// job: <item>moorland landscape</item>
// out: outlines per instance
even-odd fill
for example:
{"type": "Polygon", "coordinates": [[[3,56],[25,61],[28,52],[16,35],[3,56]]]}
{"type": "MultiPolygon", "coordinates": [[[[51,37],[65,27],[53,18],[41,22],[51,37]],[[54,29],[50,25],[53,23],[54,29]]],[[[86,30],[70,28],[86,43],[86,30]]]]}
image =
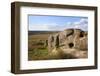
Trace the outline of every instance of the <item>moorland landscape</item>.
{"type": "Polygon", "coordinates": [[[29,27],[28,34],[28,60],[43,60],[64,59],[75,59],[84,58],[88,58],[88,17],[68,16],[61,16],[39,15],[29,15],[28,20],[29,22],[28,27],[29,27]]]}
{"type": "Polygon", "coordinates": [[[63,31],[54,31],[56,32],[52,31],[51,32],[49,31],[29,31],[28,46],[29,49],[28,50],[29,60],[41,60],[56,59],[70,59],[83,58],[87,58],[87,54],[88,48],[87,49],[88,43],[87,44],[88,37],[87,39],[88,35],[86,31],[83,31],[79,29],[67,29],[63,31]]]}

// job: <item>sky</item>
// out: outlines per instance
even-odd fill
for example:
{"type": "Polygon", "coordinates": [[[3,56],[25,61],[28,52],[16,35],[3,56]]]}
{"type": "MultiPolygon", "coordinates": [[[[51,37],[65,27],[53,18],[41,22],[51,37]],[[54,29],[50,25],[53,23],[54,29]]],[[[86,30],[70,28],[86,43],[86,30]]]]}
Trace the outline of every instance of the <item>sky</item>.
{"type": "Polygon", "coordinates": [[[66,29],[73,28],[75,28],[80,29],[84,31],[88,31],[88,17],[79,17],[75,16],[77,17],[73,16],[50,16],[36,15],[29,15],[28,17],[28,21],[29,31],[62,31],[66,29]]]}

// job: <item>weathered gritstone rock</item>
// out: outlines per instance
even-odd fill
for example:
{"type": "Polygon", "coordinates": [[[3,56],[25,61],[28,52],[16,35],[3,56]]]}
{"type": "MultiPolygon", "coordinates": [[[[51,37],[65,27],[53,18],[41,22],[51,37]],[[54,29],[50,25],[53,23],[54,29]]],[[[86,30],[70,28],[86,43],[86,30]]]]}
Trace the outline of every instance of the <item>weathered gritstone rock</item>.
{"type": "Polygon", "coordinates": [[[83,37],[83,38],[80,39],[80,38],[75,39],[75,43],[74,41],[75,44],[75,47],[74,48],[82,50],[88,50],[88,38],[87,37],[83,37]]]}
{"type": "Polygon", "coordinates": [[[53,35],[50,35],[48,38],[48,49],[49,51],[53,50],[54,46],[53,47],[54,39],[53,35]]]}
{"type": "Polygon", "coordinates": [[[47,47],[48,45],[48,40],[45,40],[44,45],[44,47],[47,47]]]}
{"type": "MultiPolygon", "coordinates": [[[[81,51],[79,50],[86,51],[88,50],[88,39],[87,32],[85,32],[79,29],[67,29],[63,31],[56,34],[50,35],[48,39],[48,50],[51,51],[55,48],[61,48],[63,52],[63,50],[64,49],[70,49],[68,50],[64,50],[65,51],[70,51],[72,49],[78,50],[81,51]]],[[[82,55],[84,58],[84,55],[80,53],[82,53],[84,52],[79,52],[79,54],[76,55],[82,55]]]]}

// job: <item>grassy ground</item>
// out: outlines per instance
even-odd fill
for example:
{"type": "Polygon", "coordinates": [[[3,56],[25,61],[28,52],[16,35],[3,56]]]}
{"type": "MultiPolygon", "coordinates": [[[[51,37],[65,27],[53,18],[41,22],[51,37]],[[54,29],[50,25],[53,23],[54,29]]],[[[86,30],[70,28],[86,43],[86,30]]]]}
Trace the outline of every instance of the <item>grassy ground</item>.
{"type": "Polygon", "coordinates": [[[45,55],[49,54],[48,53],[48,50],[46,46],[45,45],[45,39],[46,41],[49,35],[47,34],[39,34],[37,35],[29,35],[28,42],[28,60],[38,60],[45,59],[45,55]]]}

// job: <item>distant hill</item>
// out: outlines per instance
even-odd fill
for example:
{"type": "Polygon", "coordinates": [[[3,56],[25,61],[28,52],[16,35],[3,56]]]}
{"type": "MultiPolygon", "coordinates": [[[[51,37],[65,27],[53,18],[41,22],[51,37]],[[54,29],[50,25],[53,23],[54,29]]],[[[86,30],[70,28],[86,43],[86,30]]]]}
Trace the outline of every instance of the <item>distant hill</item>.
{"type": "Polygon", "coordinates": [[[28,31],[28,35],[32,35],[41,34],[47,34],[50,33],[48,34],[57,33],[60,31],[28,31]]]}

